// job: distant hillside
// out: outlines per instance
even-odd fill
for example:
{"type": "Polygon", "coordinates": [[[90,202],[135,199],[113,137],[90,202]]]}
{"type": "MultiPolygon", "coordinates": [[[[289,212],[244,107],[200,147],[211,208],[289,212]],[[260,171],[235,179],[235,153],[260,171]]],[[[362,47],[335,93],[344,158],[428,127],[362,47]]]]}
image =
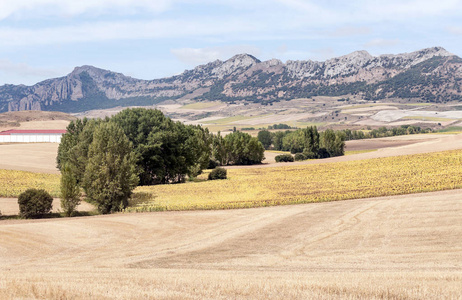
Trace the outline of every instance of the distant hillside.
{"type": "Polygon", "coordinates": [[[347,55],[322,62],[312,61],[288,61],[284,63],[276,59],[262,62],[251,55],[239,54],[225,61],[217,60],[172,77],[153,80],[142,80],[129,77],[122,74],[87,66],[77,67],[67,76],[43,81],[32,86],[16,85],[5,85],[0,87],[0,112],[23,110],[43,110],[75,112],[119,106],[141,105],[151,105],[166,100],[218,100],[229,102],[243,100],[267,104],[277,101],[297,98],[319,96],[337,96],[350,95],[367,100],[403,98],[421,102],[445,102],[462,100],[462,59],[439,47],[435,47],[404,54],[373,56],[365,51],[358,51],[347,55]]]}

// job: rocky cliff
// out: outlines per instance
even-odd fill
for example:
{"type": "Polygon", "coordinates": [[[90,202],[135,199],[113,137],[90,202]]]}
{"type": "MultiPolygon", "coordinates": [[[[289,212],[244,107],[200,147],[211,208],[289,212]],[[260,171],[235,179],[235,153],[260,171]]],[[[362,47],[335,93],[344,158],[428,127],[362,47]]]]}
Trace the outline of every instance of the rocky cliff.
{"type": "Polygon", "coordinates": [[[368,100],[395,98],[408,98],[415,101],[434,102],[462,101],[462,59],[439,47],[435,47],[404,54],[373,56],[365,51],[358,51],[347,55],[322,62],[312,61],[288,61],[284,63],[276,59],[262,62],[251,55],[239,54],[225,61],[217,60],[172,77],[153,80],[140,80],[117,73],[88,66],[77,67],[67,76],[43,81],[32,86],[16,85],[5,85],[0,87],[0,111],[35,110],[54,110],[72,112],[118,106],[141,105],[150,105],[169,99],[219,100],[232,102],[240,100],[265,103],[302,97],[351,95],[368,100]]]}

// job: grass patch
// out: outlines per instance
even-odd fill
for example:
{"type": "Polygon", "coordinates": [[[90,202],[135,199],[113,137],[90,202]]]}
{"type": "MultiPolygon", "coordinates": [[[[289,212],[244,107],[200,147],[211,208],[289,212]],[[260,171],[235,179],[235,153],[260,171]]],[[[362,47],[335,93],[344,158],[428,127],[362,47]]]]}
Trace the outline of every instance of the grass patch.
{"type": "Polygon", "coordinates": [[[327,124],[326,122],[309,122],[295,121],[294,123],[295,125],[288,124],[291,122],[287,122],[285,123],[291,126],[294,126],[298,128],[301,128],[309,126],[314,126],[321,127],[327,124]]]}
{"type": "Polygon", "coordinates": [[[36,173],[23,171],[9,170],[0,169],[0,197],[18,197],[20,193],[21,193],[30,188],[43,189],[47,191],[53,197],[59,197],[60,193],[60,174],[54,174],[36,173]]]}
{"type": "Polygon", "coordinates": [[[454,119],[438,117],[434,117],[418,116],[407,116],[409,117],[404,117],[399,120],[413,120],[430,121],[443,122],[450,121],[454,121],[454,119]]]}
{"type": "Polygon", "coordinates": [[[438,130],[438,133],[462,133],[462,126],[450,126],[452,127],[448,127],[443,129],[438,130]]]}
{"type": "Polygon", "coordinates": [[[427,103],[399,103],[399,105],[409,106],[418,107],[422,107],[431,106],[435,104],[427,103]]]}
{"type": "Polygon", "coordinates": [[[228,180],[197,182],[173,185],[144,186],[136,188],[136,192],[143,192],[155,195],[154,200],[137,206],[127,208],[125,212],[135,212],[169,210],[222,209],[241,208],[342,200],[426,192],[458,188],[462,188],[462,176],[460,176],[460,167],[462,163],[462,150],[456,150],[437,153],[422,154],[335,163],[267,168],[228,169],[228,180]]]}
{"type": "MultiPolygon", "coordinates": [[[[249,116],[243,116],[241,115],[224,118],[215,120],[212,120],[204,122],[204,124],[209,124],[224,125],[240,121],[254,119],[262,118],[270,115],[272,114],[263,114],[265,115],[249,116]]],[[[253,126],[251,127],[255,127],[255,125],[248,125],[248,127],[253,126]]]]}
{"type": "Polygon", "coordinates": [[[180,109],[193,109],[198,110],[205,109],[209,108],[214,107],[221,104],[220,102],[196,102],[198,103],[193,103],[182,106],[180,109]]]}
{"type": "Polygon", "coordinates": [[[265,150],[265,152],[280,154],[291,154],[290,151],[286,151],[270,150],[265,150]]]}

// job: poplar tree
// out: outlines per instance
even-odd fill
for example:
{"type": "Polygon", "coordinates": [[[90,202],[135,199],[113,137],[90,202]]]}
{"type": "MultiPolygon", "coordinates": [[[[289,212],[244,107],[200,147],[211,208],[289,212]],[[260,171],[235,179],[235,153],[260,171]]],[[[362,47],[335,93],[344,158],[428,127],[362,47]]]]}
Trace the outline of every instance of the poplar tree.
{"type": "Polygon", "coordinates": [[[126,207],[132,191],[138,185],[138,174],[136,164],[136,159],[131,143],[120,127],[116,124],[112,122],[103,122],[96,127],[93,135],[93,139],[88,150],[88,158],[83,181],[83,187],[89,199],[97,204],[99,211],[104,214],[118,211],[126,207]]]}
{"type": "Polygon", "coordinates": [[[75,209],[80,203],[80,188],[77,183],[77,179],[72,169],[70,164],[66,164],[62,167],[61,174],[62,174],[61,179],[60,187],[61,193],[61,208],[65,211],[66,216],[70,217],[75,210],[75,209]]]}

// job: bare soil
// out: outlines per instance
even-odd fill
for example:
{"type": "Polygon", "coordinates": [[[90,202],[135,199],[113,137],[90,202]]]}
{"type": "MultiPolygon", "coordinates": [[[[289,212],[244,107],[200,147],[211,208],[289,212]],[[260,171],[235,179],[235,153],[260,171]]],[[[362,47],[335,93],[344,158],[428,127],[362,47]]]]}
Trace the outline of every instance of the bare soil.
{"type": "MultiPolygon", "coordinates": [[[[18,200],[17,198],[0,198],[0,212],[4,215],[8,216],[9,215],[19,215],[19,211],[18,200]]],[[[75,209],[78,211],[92,211],[96,209],[93,205],[86,202],[82,201],[80,205],[75,209]]],[[[53,207],[52,212],[61,212],[64,210],[61,208],[60,199],[58,198],[54,198],[53,201],[53,207]]]]}
{"type": "Polygon", "coordinates": [[[8,144],[0,144],[0,169],[4,169],[28,171],[42,173],[58,174],[60,172],[56,167],[56,157],[59,144],[55,143],[12,143],[8,144]]]}
{"type": "Polygon", "coordinates": [[[13,129],[66,129],[66,128],[70,121],[78,119],[71,115],[64,113],[60,112],[38,111],[18,111],[16,112],[8,112],[0,114],[0,131],[3,131],[13,129]]]}

